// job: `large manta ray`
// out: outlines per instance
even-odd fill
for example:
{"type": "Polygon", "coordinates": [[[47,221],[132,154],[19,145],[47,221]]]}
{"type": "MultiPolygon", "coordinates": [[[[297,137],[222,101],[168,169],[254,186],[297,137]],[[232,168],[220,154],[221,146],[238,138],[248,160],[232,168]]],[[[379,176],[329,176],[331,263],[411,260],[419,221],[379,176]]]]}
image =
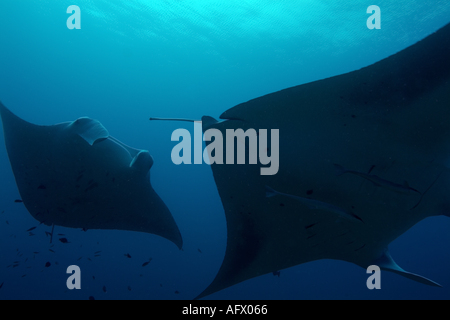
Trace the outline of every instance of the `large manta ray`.
{"type": "Polygon", "coordinates": [[[150,169],[154,163],[149,151],[131,148],[109,135],[108,131],[98,121],[88,118],[80,118],[74,121],[50,126],[40,126],[24,121],[12,113],[0,101],[0,113],[2,120],[6,147],[18,188],[24,204],[33,217],[44,224],[87,229],[113,229],[145,232],[159,235],[173,242],[181,249],[182,239],[178,228],[169,210],[150,185],[150,169]]]}
{"type": "Polygon", "coordinates": [[[248,279],[281,269],[319,259],[334,259],[348,261],[364,268],[374,265],[429,285],[439,285],[424,277],[405,271],[396,264],[389,254],[388,244],[424,218],[435,215],[449,215],[450,207],[450,24],[446,26],[414,45],[377,63],[356,71],[275,92],[238,105],[224,112],[219,118],[227,121],[218,122],[209,117],[203,117],[203,131],[216,128],[222,132],[225,146],[227,129],[279,129],[279,171],[274,175],[261,175],[262,164],[212,164],[213,175],[225,210],[227,225],[227,247],[223,263],[215,279],[197,298],[203,297],[248,279]]]}

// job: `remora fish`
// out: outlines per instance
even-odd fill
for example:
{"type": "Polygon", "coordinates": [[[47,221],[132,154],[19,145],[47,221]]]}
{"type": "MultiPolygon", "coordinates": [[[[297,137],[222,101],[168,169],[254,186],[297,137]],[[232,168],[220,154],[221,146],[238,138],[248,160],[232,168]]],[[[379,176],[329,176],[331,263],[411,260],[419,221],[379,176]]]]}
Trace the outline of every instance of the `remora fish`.
{"type": "Polygon", "coordinates": [[[336,175],[339,176],[348,173],[356,175],[361,177],[373,183],[375,186],[380,187],[396,192],[406,194],[413,192],[415,192],[421,195],[423,194],[419,191],[409,186],[406,181],[403,185],[392,182],[388,180],[383,179],[375,175],[366,174],[361,172],[356,171],[348,170],[342,166],[337,164],[334,164],[336,175]]]}
{"type": "Polygon", "coordinates": [[[334,213],[341,217],[346,218],[350,220],[357,220],[363,222],[361,218],[349,211],[322,201],[305,198],[280,192],[277,191],[267,186],[266,187],[266,197],[271,197],[277,195],[281,195],[285,196],[290,197],[299,201],[306,205],[308,208],[313,209],[322,210],[334,213]]]}

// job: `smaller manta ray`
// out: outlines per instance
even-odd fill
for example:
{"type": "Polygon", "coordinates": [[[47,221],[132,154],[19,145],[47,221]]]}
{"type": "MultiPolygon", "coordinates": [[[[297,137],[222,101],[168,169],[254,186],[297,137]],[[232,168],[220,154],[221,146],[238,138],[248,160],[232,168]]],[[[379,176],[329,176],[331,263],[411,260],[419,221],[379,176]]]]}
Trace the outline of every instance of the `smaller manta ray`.
{"type": "Polygon", "coordinates": [[[112,137],[100,122],[86,117],[69,122],[48,126],[35,125],[22,120],[11,112],[0,102],[0,113],[2,118],[5,142],[9,158],[18,188],[24,204],[27,209],[34,218],[48,226],[55,225],[73,228],[92,229],[111,229],[137,231],[151,233],[166,238],[182,249],[182,238],[178,228],[169,210],[150,185],[150,169],[154,163],[149,151],[131,148],[112,137]]]}

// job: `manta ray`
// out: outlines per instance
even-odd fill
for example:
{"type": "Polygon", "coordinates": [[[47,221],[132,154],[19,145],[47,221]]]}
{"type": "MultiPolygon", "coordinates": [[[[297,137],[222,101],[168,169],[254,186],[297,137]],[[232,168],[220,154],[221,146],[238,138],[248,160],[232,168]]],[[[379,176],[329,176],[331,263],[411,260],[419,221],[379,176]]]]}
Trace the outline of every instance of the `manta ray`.
{"type": "MultiPolygon", "coordinates": [[[[221,123],[208,116],[202,117],[203,131],[219,130],[226,146],[226,130],[279,130],[279,169],[276,174],[262,175],[260,170],[264,163],[248,164],[250,150],[246,149],[247,164],[220,164],[212,161],[217,144],[209,151],[212,171],[225,212],[227,224],[227,245],[224,260],[214,280],[197,298],[201,298],[246,280],[293,266],[320,259],[335,259],[349,262],[366,269],[373,265],[430,286],[441,286],[426,277],[406,271],[395,263],[388,250],[390,243],[424,218],[436,215],[450,215],[450,47],[450,23],[421,41],[385,59],[356,71],[293,87],[263,96],[238,105],[220,115],[221,123]]],[[[234,156],[236,161],[237,144],[246,142],[244,138],[234,144],[234,156]]],[[[214,143],[206,139],[207,148],[214,143]]],[[[223,146],[224,157],[227,151],[223,146]]]]}
{"type": "Polygon", "coordinates": [[[5,142],[10,162],[21,197],[26,208],[35,219],[46,225],[55,225],[73,228],[92,229],[112,229],[145,232],[161,236],[171,241],[181,249],[182,245],[182,238],[178,228],[169,210],[150,184],[150,171],[154,160],[148,151],[131,148],[110,135],[99,121],[85,117],[72,121],[49,126],[41,126],[29,123],[16,116],[0,102],[0,114],[2,118],[5,142]]]}
{"type": "Polygon", "coordinates": [[[224,260],[214,280],[197,298],[203,297],[248,279],[307,262],[322,259],[336,259],[353,263],[363,268],[373,265],[428,285],[439,286],[436,282],[422,276],[406,271],[396,264],[387,249],[390,243],[424,218],[436,215],[450,215],[450,48],[450,23],[421,41],[385,59],[359,70],[275,92],[238,105],[224,112],[220,118],[226,121],[218,122],[209,117],[203,117],[203,130],[219,129],[226,141],[226,129],[279,129],[279,171],[273,175],[260,175],[260,168],[264,164],[211,164],[212,171],[225,212],[227,224],[227,245],[224,260]],[[360,219],[349,219],[349,214],[360,219]]]}

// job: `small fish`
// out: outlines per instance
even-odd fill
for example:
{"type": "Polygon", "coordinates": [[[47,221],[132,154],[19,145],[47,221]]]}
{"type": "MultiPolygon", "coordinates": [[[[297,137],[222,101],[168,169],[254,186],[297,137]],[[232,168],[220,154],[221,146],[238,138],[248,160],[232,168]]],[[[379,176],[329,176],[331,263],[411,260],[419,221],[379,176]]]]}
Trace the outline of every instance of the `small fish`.
{"type": "Polygon", "coordinates": [[[201,253],[203,252],[198,248],[198,252],[201,253]]]}
{"type": "Polygon", "coordinates": [[[421,195],[421,192],[413,188],[409,187],[406,181],[403,185],[392,182],[388,180],[383,179],[375,175],[366,174],[361,172],[356,171],[348,170],[342,166],[334,163],[335,171],[336,175],[339,176],[348,173],[356,175],[365,179],[373,183],[375,186],[380,187],[399,193],[408,194],[412,192],[417,193],[421,195]]]}
{"type": "Polygon", "coordinates": [[[274,270],[273,275],[276,276],[280,277],[280,271],[275,271],[274,270]]]}
{"type": "Polygon", "coordinates": [[[17,199],[13,202],[18,203],[23,203],[23,201],[19,199],[17,199]]]}
{"type": "Polygon", "coordinates": [[[106,293],[107,291],[106,286],[103,286],[102,290],[104,290],[102,291],[106,293]]]}
{"type": "Polygon", "coordinates": [[[149,261],[146,262],[142,264],[142,267],[144,267],[148,265],[152,260],[152,258],[150,258],[149,261]]]}
{"type": "Polygon", "coordinates": [[[95,276],[92,276],[93,280],[95,280],[95,276]]]}
{"type": "Polygon", "coordinates": [[[37,228],[35,227],[33,227],[27,230],[26,231],[28,232],[33,230],[37,228]]]}
{"type": "Polygon", "coordinates": [[[62,243],[71,243],[65,238],[61,238],[58,240],[62,243]]]}
{"type": "Polygon", "coordinates": [[[80,257],[76,260],[79,261],[83,258],[81,257],[80,257]]]}
{"type": "Polygon", "coordinates": [[[0,285],[0,289],[3,287],[4,283],[3,281],[0,285]]]}
{"type": "Polygon", "coordinates": [[[5,211],[4,210],[0,213],[3,214],[5,211]]]}
{"type": "Polygon", "coordinates": [[[39,254],[39,252],[33,252],[33,254],[39,254]]]}
{"type": "Polygon", "coordinates": [[[88,296],[90,297],[87,299],[91,300],[95,300],[96,299],[92,296],[88,296]]]}
{"type": "Polygon", "coordinates": [[[60,236],[65,236],[65,234],[59,233],[59,234],[56,235],[60,236]]]}
{"type": "MultiPolygon", "coordinates": [[[[128,290],[131,291],[132,290],[131,287],[132,286],[128,286],[128,290]]],[[[1,288],[1,287],[0,286],[0,288],[1,288]]]]}
{"type": "Polygon", "coordinates": [[[38,189],[45,190],[46,188],[46,186],[42,184],[41,183],[38,187],[38,189]]]}
{"type": "Polygon", "coordinates": [[[35,234],[31,232],[29,232],[29,236],[34,236],[35,234]]]}
{"type": "Polygon", "coordinates": [[[100,254],[96,254],[96,255],[93,256],[95,257],[100,257],[101,255],[100,254]]]}
{"type": "Polygon", "coordinates": [[[131,255],[127,253],[128,254],[124,254],[124,256],[128,257],[126,258],[131,258],[131,255]]]}
{"type": "Polygon", "coordinates": [[[305,229],[307,229],[311,228],[316,225],[317,225],[317,222],[306,226],[305,225],[305,229]]]}
{"type": "Polygon", "coordinates": [[[97,251],[93,254],[98,254],[102,252],[103,251],[97,251]]]}
{"type": "Polygon", "coordinates": [[[47,268],[51,266],[51,263],[50,262],[46,262],[45,267],[47,268]]]}
{"type": "Polygon", "coordinates": [[[297,200],[304,204],[309,208],[313,210],[322,210],[334,213],[341,217],[346,218],[350,220],[363,222],[361,218],[351,212],[341,208],[322,201],[305,198],[298,196],[288,194],[279,192],[267,186],[266,187],[266,197],[272,197],[277,195],[281,195],[289,197],[297,200]]]}
{"type": "Polygon", "coordinates": [[[55,251],[51,249],[49,249],[49,251],[55,253],[55,251]]]}
{"type": "Polygon", "coordinates": [[[82,231],[86,232],[88,229],[86,228],[82,228],[82,231]]]}
{"type": "Polygon", "coordinates": [[[52,236],[52,233],[47,231],[45,231],[46,236],[49,237],[47,236],[52,236]]]}
{"type": "Polygon", "coordinates": [[[175,292],[175,294],[179,294],[180,293],[177,289],[175,292]]]}

